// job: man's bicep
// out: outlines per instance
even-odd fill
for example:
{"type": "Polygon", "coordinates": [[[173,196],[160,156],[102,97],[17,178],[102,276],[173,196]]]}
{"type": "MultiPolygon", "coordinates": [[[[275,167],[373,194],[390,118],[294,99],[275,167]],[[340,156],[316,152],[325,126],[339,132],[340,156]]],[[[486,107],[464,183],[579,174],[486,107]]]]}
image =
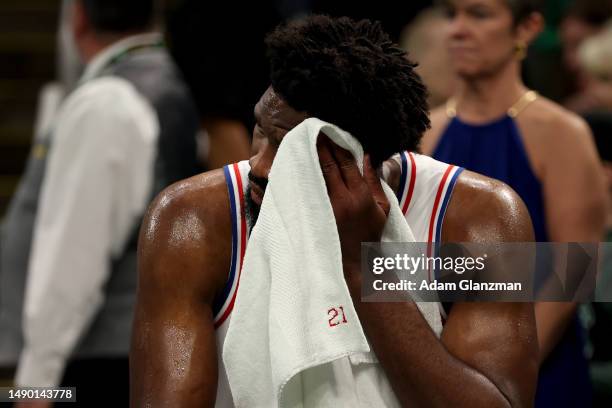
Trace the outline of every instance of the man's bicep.
{"type": "Polygon", "coordinates": [[[198,406],[214,406],[217,381],[217,368],[215,336],[210,306],[188,294],[182,299],[169,295],[141,281],[136,309],[130,358],[132,406],[198,406]]]}
{"type": "Polygon", "coordinates": [[[215,282],[213,270],[219,264],[216,252],[207,242],[207,230],[197,211],[175,203],[171,195],[163,194],[149,210],[142,227],[139,245],[139,282],[131,354],[132,406],[143,406],[150,403],[154,406],[214,406],[217,381],[217,354],[212,312],[212,302],[219,282],[215,282]]]}
{"type": "MultiPolygon", "coordinates": [[[[535,392],[538,367],[538,346],[533,303],[484,302],[454,303],[442,333],[442,342],[450,353],[489,379],[506,397],[512,406],[532,406],[535,392]]],[[[464,172],[457,183],[444,223],[443,238],[445,242],[473,242],[485,244],[493,244],[507,242],[530,242],[534,239],[532,226],[527,208],[515,192],[503,183],[469,172],[464,172]]],[[[501,268],[495,268],[496,272],[513,273],[502,266],[511,264],[511,260],[503,258],[512,256],[511,252],[501,252],[499,260],[501,268]]]]}
{"type": "Polygon", "coordinates": [[[531,398],[534,394],[538,367],[538,347],[535,332],[535,321],[532,303],[472,303],[455,303],[442,334],[442,341],[449,352],[491,380],[513,405],[530,406],[532,402],[531,398]]]}

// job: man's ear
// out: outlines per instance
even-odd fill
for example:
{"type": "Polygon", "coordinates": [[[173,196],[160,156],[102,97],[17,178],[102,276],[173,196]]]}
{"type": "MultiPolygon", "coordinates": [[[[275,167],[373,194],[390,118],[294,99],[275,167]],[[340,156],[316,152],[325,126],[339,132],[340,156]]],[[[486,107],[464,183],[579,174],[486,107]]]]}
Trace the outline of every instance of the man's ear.
{"type": "Polygon", "coordinates": [[[533,12],[528,16],[526,17],[518,24],[516,29],[517,41],[523,44],[529,44],[543,31],[545,26],[545,22],[543,17],[541,13],[537,12],[533,12]]]}

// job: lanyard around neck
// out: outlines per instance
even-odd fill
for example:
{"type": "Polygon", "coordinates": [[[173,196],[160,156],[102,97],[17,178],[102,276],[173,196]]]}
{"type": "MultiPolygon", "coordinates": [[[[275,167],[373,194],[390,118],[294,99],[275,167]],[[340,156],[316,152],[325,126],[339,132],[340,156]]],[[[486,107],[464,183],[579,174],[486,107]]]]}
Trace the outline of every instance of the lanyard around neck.
{"type": "Polygon", "coordinates": [[[114,56],[106,63],[101,71],[103,71],[113,66],[129,56],[145,50],[155,49],[164,47],[164,43],[163,40],[160,40],[152,43],[140,44],[134,45],[126,49],[122,50],[114,56]]]}
{"type": "Polygon", "coordinates": [[[129,56],[136,54],[145,50],[157,49],[158,48],[163,48],[165,45],[162,39],[156,41],[142,42],[117,51],[107,59],[107,61],[98,67],[92,72],[87,70],[82,78],[80,79],[79,84],[80,85],[87,81],[97,77],[129,56]]]}

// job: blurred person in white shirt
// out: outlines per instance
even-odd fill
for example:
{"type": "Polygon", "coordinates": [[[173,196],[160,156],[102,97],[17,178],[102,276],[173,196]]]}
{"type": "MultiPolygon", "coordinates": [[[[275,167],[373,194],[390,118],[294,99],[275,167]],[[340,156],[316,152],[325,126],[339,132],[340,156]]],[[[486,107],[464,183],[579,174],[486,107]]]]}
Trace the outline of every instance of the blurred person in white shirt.
{"type": "MultiPolygon", "coordinates": [[[[189,91],[164,47],[161,34],[154,30],[155,9],[153,0],[71,0],[67,6],[70,20],[70,32],[79,55],[87,66],[75,90],[65,99],[51,125],[47,144],[34,149],[32,157],[39,159],[28,171],[8,215],[5,237],[27,233],[20,222],[26,206],[34,206],[35,220],[32,224],[31,251],[27,240],[3,239],[2,256],[10,258],[12,253],[30,254],[27,267],[2,268],[3,275],[27,275],[23,312],[23,348],[18,363],[15,384],[21,386],[77,386],[76,399],[83,405],[128,405],[128,355],[136,282],[136,240],[141,218],[150,199],[166,185],[197,173],[195,136],[198,128],[198,116],[189,91]],[[110,392],[100,392],[100,377],[110,392]]],[[[24,296],[17,288],[5,287],[3,291],[13,290],[15,299],[24,296]]],[[[35,406],[47,406],[51,403],[26,403],[35,406]]]]}

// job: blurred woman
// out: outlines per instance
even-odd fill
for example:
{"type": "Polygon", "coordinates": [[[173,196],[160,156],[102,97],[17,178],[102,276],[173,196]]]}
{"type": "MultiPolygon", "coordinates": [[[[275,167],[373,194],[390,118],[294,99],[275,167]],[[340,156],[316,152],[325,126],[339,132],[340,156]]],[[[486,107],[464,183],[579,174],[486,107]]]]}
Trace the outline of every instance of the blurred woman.
{"type": "MultiPolygon", "coordinates": [[[[536,37],[543,27],[543,19],[534,0],[447,0],[446,5],[450,22],[447,43],[453,69],[458,77],[454,93],[444,106],[432,112],[432,127],[423,140],[422,150],[439,160],[455,164],[506,182],[523,198],[530,212],[537,241],[584,242],[599,242],[603,234],[606,197],[603,176],[589,129],[582,119],[549,100],[526,88],[521,79],[521,61],[525,57],[528,44],[536,37]]],[[[537,303],[535,309],[541,355],[541,366],[536,402],[539,407],[575,407],[590,406],[591,391],[586,360],[583,353],[582,331],[575,316],[575,303],[537,303]]]]}

